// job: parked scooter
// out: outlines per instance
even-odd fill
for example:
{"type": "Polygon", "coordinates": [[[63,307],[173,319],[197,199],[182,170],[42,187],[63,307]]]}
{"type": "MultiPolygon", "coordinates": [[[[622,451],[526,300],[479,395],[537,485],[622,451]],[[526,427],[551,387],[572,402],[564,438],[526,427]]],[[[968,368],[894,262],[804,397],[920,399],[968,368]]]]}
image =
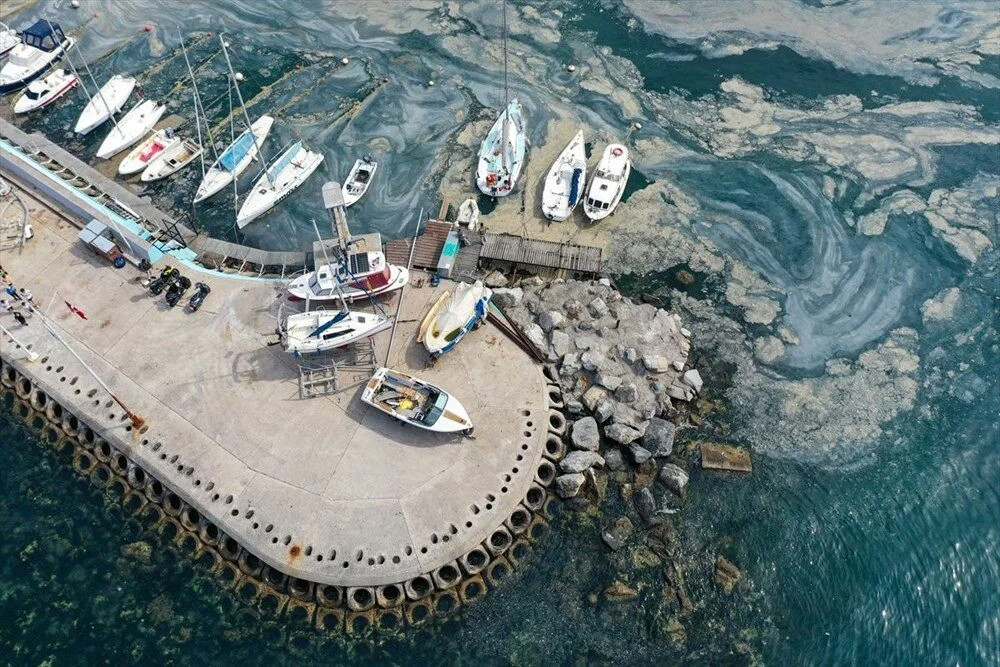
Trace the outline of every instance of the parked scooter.
{"type": "Polygon", "coordinates": [[[191,285],[191,280],[184,276],[178,276],[176,280],[170,283],[167,289],[165,299],[168,305],[172,308],[178,303],[183,295],[191,285]]]}
{"type": "Polygon", "coordinates": [[[189,312],[194,312],[198,310],[211,290],[209,286],[203,282],[195,283],[195,290],[189,300],[187,308],[189,312]]]}
{"type": "Polygon", "coordinates": [[[179,274],[178,270],[170,266],[166,266],[161,271],[160,275],[156,278],[152,279],[148,284],[148,288],[151,294],[156,295],[161,294],[171,280],[173,278],[179,274]]]}

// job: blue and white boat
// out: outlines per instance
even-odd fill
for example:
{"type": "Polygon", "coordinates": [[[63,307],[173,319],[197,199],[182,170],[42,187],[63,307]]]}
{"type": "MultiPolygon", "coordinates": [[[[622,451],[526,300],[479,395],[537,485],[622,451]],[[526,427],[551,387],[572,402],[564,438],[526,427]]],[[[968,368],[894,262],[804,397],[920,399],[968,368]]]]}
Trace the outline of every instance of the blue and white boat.
{"type": "Polygon", "coordinates": [[[6,94],[18,90],[44,74],[56,64],[75,43],[72,38],[66,37],[58,24],[41,19],[21,33],[21,41],[10,49],[7,61],[0,70],[0,94],[6,94]]]}
{"type": "Polygon", "coordinates": [[[586,159],[583,130],[579,130],[552,165],[546,178],[542,196],[542,211],[548,219],[556,221],[566,221],[580,200],[586,185],[586,159]]]}
{"type": "Polygon", "coordinates": [[[489,302],[492,296],[492,290],[484,285],[480,280],[472,284],[462,282],[457,285],[454,296],[446,292],[431,309],[420,326],[423,345],[433,357],[440,356],[454,348],[470,331],[478,327],[487,319],[489,302]]]}
{"type": "Polygon", "coordinates": [[[251,127],[236,138],[205,174],[193,200],[195,204],[206,199],[220,191],[243,173],[257,156],[259,146],[265,141],[274,122],[273,117],[264,114],[251,127]]]}
{"type": "Polygon", "coordinates": [[[248,223],[265,214],[299,187],[317,169],[324,159],[322,154],[306,149],[301,142],[295,142],[275,160],[258,180],[242,205],[237,215],[237,226],[242,229],[248,223]]]}

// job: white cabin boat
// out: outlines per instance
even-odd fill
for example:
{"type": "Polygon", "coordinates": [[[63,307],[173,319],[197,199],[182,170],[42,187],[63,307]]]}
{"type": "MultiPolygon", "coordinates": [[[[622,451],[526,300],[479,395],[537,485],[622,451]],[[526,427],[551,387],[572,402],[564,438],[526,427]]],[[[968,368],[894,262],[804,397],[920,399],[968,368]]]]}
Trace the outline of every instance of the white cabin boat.
{"type": "Polygon", "coordinates": [[[565,221],[571,214],[579,201],[586,186],[586,169],[587,163],[585,151],[583,130],[579,130],[553,163],[547,175],[544,185],[542,197],[542,211],[548,219],[556,221],[565,221]]]}
{"type": "Polygon", "coordinates": [[[13,105],[14,114],[25,114],[42,108],[53,102],[77,85],[79,81],[75,74],[65,69],[58,69],[41,78],[31,82],[17,98],[13,105]]]}
{"type": "Polygon", "coordinates": [[[20,41],[11,45],[11,30],[5,26],[0,38],[3,45],[9,45],[6,51],[7,60],[0,70],[0,95],[16,91],[44,74],[56,64],[76,41],[64,35],[59,24],[41,19],[21,33],[20,41]]]}
{"type": "Polygon", "coordinates": [[[476,175],[477,186],[485,194],[496,197],[509,195],[513,190],[523,165],[525,154],[525,126],[520,103],[514,98],[497,119],[481,146],[476,175]]]}
{"type": "Polygon", "coordinates": [[[203,149],[197,142],[189,138],[185,138],[165,147],[152,158],[145,167],[141,175],[141,182],[152,182],[169,177],[191,163],[202,154],[203,149]]]}
{"type": "Polygon", "coordinates": [[[480,210],[475,199],[471,198],[466,198],[459,207],[456,221],[460,227],[466,227],[469,231],[474,232],[478,230],[479,222],[480,210]]]}
{"type": "Polygon", "coordinates": [[[289,315],[280,326],[279,335],[283,346],[286,351],[298,356],[306,354],[319,354],[326,351],[343,347],[368,338],[391,327],[394,320],[379,314],[345,310],[337,311],[319,310],[289,315]]]}
{"type": "Polygon", "coordinates": [[[283,153],[276,160],[258,180],[242,205],[237,215],[237,226],[242,228],[252,221],[265,214],[295,191],[317,169],[324,159],[322,154],[305,149],[300,142],[295,142],[283,153]]]}
{"type": "Polygon", "coordinates": [[[455,398],[437,386],[404,373],[383,367],[378,370],[367,383],[361,397],[363,402],[398,420],[425,430],[442,433],[460,432],[471,436],[473,425],[463,405],[455,398]]]}
{"type": "Polygon", "coordinates": [[[197,203],[206,199],[217,193],[241,175],[257,156],[258,148],[266,139],[274,122],[273,117],[265,115],[256,120],[250,128],[239,135],[221,155],[206,173],[196,193],[193,202],[197,203]]]}
{"type": "Polygon", "coordinates": [[[484,285],[480,280],[472,284],[462,282],[456,287],[455,294],[439,300],[428,313],[420,327],[423,345],[432,356],[440,356],[454,348],[469,332],[486,321],[488,312],[487,308],[492,295],[492,290],[484,285]]]}
{"type": "Polygon", "coordinates": [[[367,191],[371,183],[377,169],[378,163],[372,160],[371,156],[367,156],[355,162],[342,189],[345,208],[357,202],[367,191]]]}
{"type": "Polygon", "coordinates": [[[292,297],[312,301],[328,301],[339,300],[342,294],[346,302],[370,296],[377,296],[401,288],[409,281],[409,271],[405,268],[387,263],[382,251],[360,251],[350,253],[346,262],[342,260],[337,264],[327,264],[297,278],[289,284],[287,290],[292,297]]]}
{"type": "Polygon", "coordinates": [[[631,169],[631,164],[628,149],[622,144],[611,144],[605,150],[603,155],[596,168],[589,185],[584,202],[584,211],[588,218],[595,221],[605,218],[612,213],[623,195],[631,169]]]}
{"type": "Polygon", "coordinates": [[[151,100],[143,100],[125,114],[113,127],[97,151],[97,158],[108,159],[133,145],[149,133],[159,121],[166,109],[165,104],[151,100]]]}
{"type": "Polygon", "coordinates": [[[132,93],[136,85],[136,78],[119,75],[114,75],[100,88],[99,92],[92,97],[82,112],[75,126],[74,131],[79,134],[86,135],[107,121],[123,107],[132,93]]]}
{"type": "Polygon", "coordinates": [[[128,154],[119,164],[118,171],[119,175],[130,175],[143,171],[164,152],[182,141],[176,136],[171,128],[165,128],[151,134],[128,154]]]}
{"type": "Polygon", "coordinates": [[[21,39],[16,30],[11,28],[6,24],[0,21],[0,58],[6,57],[12,49],[20,43],[21,39]]]}

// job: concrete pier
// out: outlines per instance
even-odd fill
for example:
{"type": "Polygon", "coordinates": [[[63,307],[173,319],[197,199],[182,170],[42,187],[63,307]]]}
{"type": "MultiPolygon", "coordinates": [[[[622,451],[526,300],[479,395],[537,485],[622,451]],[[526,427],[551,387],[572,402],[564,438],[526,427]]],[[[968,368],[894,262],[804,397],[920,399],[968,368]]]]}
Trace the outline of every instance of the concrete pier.
{"type": "MultiPolygon", "coordinates": [[[[76,241],[77,227],[45,203],[25,193],[36,235],[22,250],[5,252],[1,263],[17,284],[33,291],[36,305],[76,351],[147,424],[139,430],[62,345],[44,330],[37,316],[22,328],[5,312],[0,320],[40,357],[34,363],[5,339],[2,346],[3,383],[40,409],[73,415],[79,430],[92,430],[93,455],[128,473],[140,468],[146,479],[139,484],[149,497],[160,483],[164,510],[207,534],[220,553],[254,574],[265,564],[303,589],[341,587],[348,607],[362,610],[376,603],[422,598],[430,589],[447,590],[503,554],[540,508],[555,472],[550,458],[561,455],[562,415],[549,409],[551,391],[541,367],[491,326],[478,330],[433,366],[414,336],[421,318],[448,284],[433,288],[421,284],[419,273],[405,294],[390,365],[438,384],[462,400],[475,424],[476,440],[429,433],[402,425],[360,403],[360,387],[327,397],[299,399],[296,361],[272,341],[282,291],[273,283],[240,280],[183,268],[181,272],[213,289],[201,310],[193,314],[169,306],[139,285],[140,273],[131,266],[117,270],[76,241]],[[86,321],[70,311],[64,300],[85,312],[86,321]]],[[[376,338],[376,354],[384,361],[387,335],[376,338]]]]}

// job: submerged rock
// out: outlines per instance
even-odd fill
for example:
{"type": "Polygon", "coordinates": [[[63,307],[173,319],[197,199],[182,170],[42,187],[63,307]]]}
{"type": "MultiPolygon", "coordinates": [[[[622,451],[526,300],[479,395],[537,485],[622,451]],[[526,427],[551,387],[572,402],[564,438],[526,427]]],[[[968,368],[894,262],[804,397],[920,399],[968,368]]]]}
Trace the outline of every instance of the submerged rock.
{"type": "Polygon", "coordinates": [[[124,556],[136,559],[144,563],[150,563],[152,556],[152,546],[148,543],[142,540],[124,545],[120,548],[120,552],[124,556]]]}
{"type": "Polygon", "coordinates": [[[659,481],[668,489],[678,496],[683,498],[686,492],[686,488],[689,480],[689,475],[684,470],[675,464],[665,463],[661,469],[658,476],[659,481]]]}
{"type": "Polygon", "coordinates": [[[715,561],[715,578],[716,582],[727,595],[731,593],[742,577],[742,572],[732,563],[720,554],[715,561]]]}
{"type": "Polygon", "coordinates": [[[631,520],[627,517],[618,517],[618,519],[602,533],[602,539],[611,549],[616,551],[622,548],[627,540],[634,533],[634,526],[631,520]]]}
{"type": "Polygon", "coordinates": [[[638,591],[621,581],[616,581],[604,590],[604,597],[611,602],[622,602],[631,600],[638,596],[638,591]]]}
{"type": "Polygon", "coordinates": [[[746,472],[752,472],[752,464],[749,452],[742,448],[710,442],[700,442],[701,468],[746,472]]]}
{"type": "Polygon", "coordinates": [[[651,491],[647,486],[636,490],[633,496],[633,503],[639,515],[647,526],[652,523],[657,510],[657,503],[651,491]]]}

